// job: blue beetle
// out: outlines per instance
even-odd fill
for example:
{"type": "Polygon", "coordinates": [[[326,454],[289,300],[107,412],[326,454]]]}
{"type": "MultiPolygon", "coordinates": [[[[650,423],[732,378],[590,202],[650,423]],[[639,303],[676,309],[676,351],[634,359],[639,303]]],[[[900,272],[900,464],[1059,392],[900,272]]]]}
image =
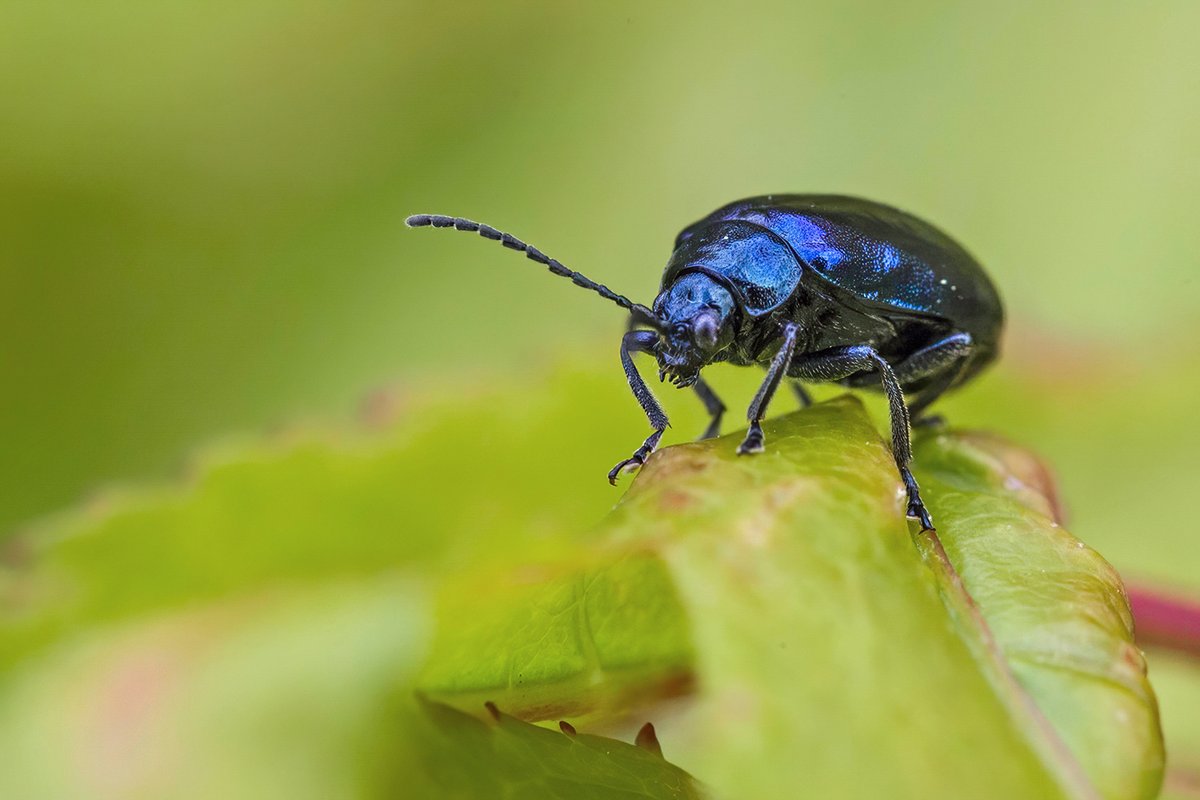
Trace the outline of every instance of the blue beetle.
{"type": "Polygon", "coordinates": [[[631,311],[631,329],[624,335],[619,355],[628,383],[654,430],[637,450],[608,473],[613,484],[622,471],[640,466],[657,446],[668,424],[667,416],[634,366],[632,355],[641,351],[657,358],[660,379],[694,389],[712,418],[702,438],[717,436],[725,406],[701,378],[700,369],[715,362],[765,366],[767,375],[748,408],[749,429],[737,452],[748,455],[765,449],[761,421],[780,382],[787,376],[803,405],[809,401],[803,382],[835,382],[849,387],[882,389],[889,401],[893,457],[907,492],[907,513],[927,529],[934,527],[911,472],[910,419],[919,423],[928,407],[945,392],[969,380],[996,357],[1004,315],[999,295],[977,261],[950,237],[928,223],[895,208],[860,198],[829,195],[769,195],[732,202],[684,229],[677,238],[652,307],[636,304],[496,228],[455,217],[419,214],[406,219],[409,227],[451,227],[493,239],[631,311]]]}

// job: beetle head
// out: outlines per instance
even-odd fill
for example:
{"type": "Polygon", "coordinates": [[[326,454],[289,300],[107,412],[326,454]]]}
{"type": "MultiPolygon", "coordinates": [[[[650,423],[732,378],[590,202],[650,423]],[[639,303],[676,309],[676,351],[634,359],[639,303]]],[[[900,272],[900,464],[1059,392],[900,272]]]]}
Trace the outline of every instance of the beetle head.
{"type": "Polygon", "coordinates": [[[732,315],[735,305],[731,293],[708,276],[700,273],[689,273],[681,276],[659,295],[653,308],[663,323],[657,353],[661,379],[670,378],[672,383],[680,387],[695,385],[701,368],[716,360],[733,339],[732,315]]]}

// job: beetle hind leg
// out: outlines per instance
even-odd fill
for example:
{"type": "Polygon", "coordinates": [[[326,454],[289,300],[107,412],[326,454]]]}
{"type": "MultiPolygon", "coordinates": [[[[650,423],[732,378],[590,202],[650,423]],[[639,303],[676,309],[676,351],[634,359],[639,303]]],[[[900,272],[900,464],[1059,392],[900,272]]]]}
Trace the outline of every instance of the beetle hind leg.
{"type": "Polygon", "coordinates": [[[971,335],[964,332],[948,336],[914,353],[895,367],[895,374],[900,384],[908,384],[929,377],[929,382],[917,392],[909,407],[913,427],[940,427],[945,425],[945,419],[940,415],[929,415],[925,413],[929,406],[954,385],[965,367],[973,350],[973,341],[971,335]]]}
{"type": "Polygon", "coordinates": [[[919,521],[923,531],[933,529],[933,521],[920,496],[919,487],[909,467],[911,461],[910,416],[897,375],[887,361],[872,346],[861,345],[835,348],[807,356],[793,364],[791,376],[811,380],[835,381],[844,379],[861,372],[874,372],[878,375],[889,403],[893,458],[907,494],[906,515],[919,521]]]}

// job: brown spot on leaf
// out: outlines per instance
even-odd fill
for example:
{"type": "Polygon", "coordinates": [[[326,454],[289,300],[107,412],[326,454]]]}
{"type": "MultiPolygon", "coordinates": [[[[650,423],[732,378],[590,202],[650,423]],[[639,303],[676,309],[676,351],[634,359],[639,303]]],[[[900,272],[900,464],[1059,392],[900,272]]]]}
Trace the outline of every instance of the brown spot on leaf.
{"type": "Polygon", "coordinates": [[[770,546],[772,542],[772,535],[778,523],[781,511],[813,495],[819,488],[819,483],[814,479],[805,477],[779,482],[769,487],[764,494],[762,504],[755,512],[744,517],[738,527],[738,531],[744,541],[755,547],[762,548],[770,546]]]}
{"type": "Polygon", "coordinates": [[[566,735],[574,737],[577,733],[575,727],[565,720],[560,720],[558,724],[561,731],[566,735]]]}
{"type": "Polygon", "coordinates": [[[399,388],[394,386],[378,388],[367,393],[360,401],[357,416],[361,423],[370,430],[381,430],[391,426],[399,419],[407,404],[405,395],[399,388]]]}
{"type": "Polygon", "coordinates": [[[672,513],[678,513],[687,510],[693,503],[693,498],[689,493],[675,489],[669,489],[662,494],[659,501],[660,509],[665,512],[672,513]]]}
{"type": "Polygon", "coordinates": [[[669,447],[652,454],[642,471],[651,475],[657,480],[671,482],[684,479],[688,476],[701,473],[708,469],[712,456],[695,446],[686,447],[669,447]]]}
{"type": "Polygon", "coordinates": [[[27,567],[33,562],[33,548],[26,536],[16,535],[0,544],[0,566],[16,570],[27,567]]]}

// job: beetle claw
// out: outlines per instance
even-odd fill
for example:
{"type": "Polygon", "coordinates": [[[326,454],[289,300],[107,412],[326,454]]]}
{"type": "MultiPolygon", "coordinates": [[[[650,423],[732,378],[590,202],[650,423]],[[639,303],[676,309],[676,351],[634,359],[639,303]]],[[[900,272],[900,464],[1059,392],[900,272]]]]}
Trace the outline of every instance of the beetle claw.
{"type": "Polygon", "coordinates": [[[935,530],[931,517],[923,503],[919,499],[909,502],[906,513],[908,517],[917,520],[920,524],[922,533],[935,530]]]}
{"type": "Polygon", "coordinates": [[[641,467],[644,463],[643,459],[635,455],[620,462],[609,471],[608,478],[611,485],[616,486],[618,478],[622,472],[634,470],[641,467]]]}

